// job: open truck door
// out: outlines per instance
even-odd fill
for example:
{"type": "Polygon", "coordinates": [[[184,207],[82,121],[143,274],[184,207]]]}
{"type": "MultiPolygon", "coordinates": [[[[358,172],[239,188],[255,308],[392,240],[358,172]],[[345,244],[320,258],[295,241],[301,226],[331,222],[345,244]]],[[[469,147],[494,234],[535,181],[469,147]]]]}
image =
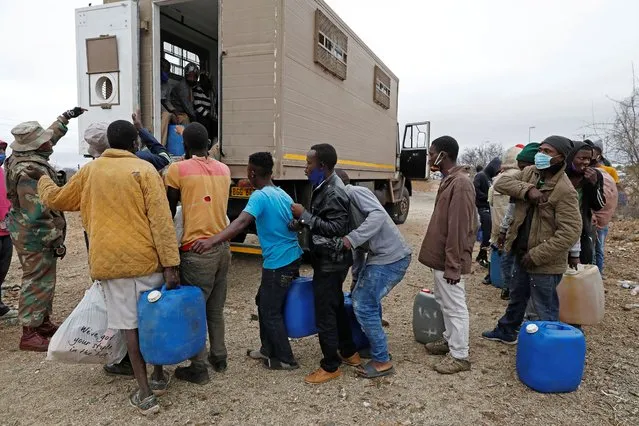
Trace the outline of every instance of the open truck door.
{"type": "Polygon", "coordinates": [[[406,124],[401,148],[400,159],[400,171],[406,178],[413,179],[429,179],[430,175],[430,168],[428,167],[427,156],[430,143],[430,122],[427,121],[423,122],[406,124]]]}
{"type": "Polygon", "coordinates": [[[85,131],[89,124],[102,121],[109,123],[119,119],[129,120],[139,103],[138,3],[129,0],[125,1],[76,9],[76,51],[78,95],[78,105],[89,110],[79,117],[79,152],[86,156],[88,147],[83,137],[85,131]]]}

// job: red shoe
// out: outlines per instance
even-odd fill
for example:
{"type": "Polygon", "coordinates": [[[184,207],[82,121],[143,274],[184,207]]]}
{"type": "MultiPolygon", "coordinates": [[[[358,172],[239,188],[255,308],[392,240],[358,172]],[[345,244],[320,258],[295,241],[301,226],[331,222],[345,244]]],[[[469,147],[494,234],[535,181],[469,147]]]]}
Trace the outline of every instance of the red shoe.
{"type": "Polygon", "coordinates": [[[34,329],[38,332],[37,333],[46,338],[49,338],[53,336],[57,330],[59,326],[51,322],[50,318],[47,316],[44,320],[42,324],[34,329]]]}
{"type": "Polygon", "coordinates": [[[48,350],[49,340],[38,332],[36,328],[27,327],[23,327],[23,334],[20,341],[19,349],[24,351],[45,352],[48,350]]]}

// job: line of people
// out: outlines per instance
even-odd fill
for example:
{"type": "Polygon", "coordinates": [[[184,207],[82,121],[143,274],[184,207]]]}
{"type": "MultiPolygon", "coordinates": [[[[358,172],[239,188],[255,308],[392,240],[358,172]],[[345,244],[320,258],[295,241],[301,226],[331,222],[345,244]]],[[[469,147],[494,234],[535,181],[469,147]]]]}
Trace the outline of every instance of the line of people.
{"type": "MultiPolygon", "coordinates": [[[[290,284],[299,274],[302,252],[296,234],[305,227],[309,232],[317,328],[323,358],[318,369],[305,377],[306,383],[319,384],[340,377],[340,364],[352,365],[360,376],[373,379],[394,372],[381,319],[381,300],[402,280],[411,261],[411,249],[373,193],[366,188],[350,185],[347,173],[335,169],[339,157],[330,144],[312,145],[307,156],[306,174],[313,188],[309,208],[297,203],[272,181],[273,157],[264,151],[250,155],[246,175],[255,189],[239,218],[228,224],[226,215],[231,179],[230,168],[208,155],[209,133],[201,123],[191,123],[183,130],[186,160],[169,164],[163,180],[151,158],[138,155],[143,129],[135,114],[133,123],[119,119],[91,135],[104,149],[95,151],[97,159],[84,166],[64,186],[47,160],[55,143],[65,134],[67,122],[85,111],[78,107],[63,113],[47,131],[33,121],[14,127],[14,153],[7,161],[7,187],[13,205],[8,226],[24,269],[20,316],[24,327],[20,347],[25,350],[45,350],[56,327],[51,321],[51,305],[55,284],[56,259],[63,256],[66,225],[62,211],[80,211],[87,236],[91,277],[103,283],[110,328],[124,330],[128,352],[127,360],[104,369],[115,374],[134,374],[139,386],[129,400],[145,414],[160,410],[156,396],[166,393],[171,377],[162,366],[154,366],[150,381],[140,352],[137,330],[137,299],[142,292],[165,283],[169,290],[180,284],[198,286],[205,295],[210,349],[195,356],[188,366],[176,368],[175,378],[200,384],[209,382],[208,364],[221,373],[228,367],[223,309],[226,298],[231,255],[228,241],[255,222],[263,253],[262,280],[256,297],[260,326],[261,348],[248,348],[247,356],[276,371],[300,368],[290,348],[281,310],[290,284]],[[354,344],[341,290],[352,265],[353,269],[353,310],[371,344],[371,361],[363,364],[354,344]],[[176,241],[173,220],[179,203],[182,207],[184,233],[180,242],[176,241]]],[[[512,198],[512,220],[503,239],[504,250],[513,257],[510,304],[495,330],[484,333],[485,338],[513,344],[529,300],[540,319],[557,320],[558,312],[556,286],[567,266],[569,252],[584,231],[577,193],[595,181],[581,151],[590,151],[559,135],[545,139],[534,155],[534,165],[502,176],[495,183],[495,190],[512,198]],[[567,158],[574,158],[574,180],[564,171],[567,158]]],[[[466,167],[457,165],[459,147],[455,139],[446,135],[434,140],[429,149],[429,167],[444,176],[437,193],[434,210],[419,254],[419,261],[433,270],[435,295],[442,309],[446,330],[441,340],[425,346],[430,353],[445,356],[434,368],[443,375],[469,370],[469,320],[463,276],[470,273],[477,222],[475,189],[466,167]]]]}

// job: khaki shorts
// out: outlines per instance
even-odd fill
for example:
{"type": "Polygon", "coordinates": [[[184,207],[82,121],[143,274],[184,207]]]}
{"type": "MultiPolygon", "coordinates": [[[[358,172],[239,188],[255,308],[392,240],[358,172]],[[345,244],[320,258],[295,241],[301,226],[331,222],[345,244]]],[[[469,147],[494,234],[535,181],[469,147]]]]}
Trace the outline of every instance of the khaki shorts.
{"type": "Polygon", "coordinates": [[[138,329],[137,303],[141,294],[146,291],[161,287],[164,281],[163,273],[156,273],[151,275],[134,278],[127,278],[101,281],[104,292],[108,318],[108,327],[111,329],[120,329],[129,330],[138,329]]]}

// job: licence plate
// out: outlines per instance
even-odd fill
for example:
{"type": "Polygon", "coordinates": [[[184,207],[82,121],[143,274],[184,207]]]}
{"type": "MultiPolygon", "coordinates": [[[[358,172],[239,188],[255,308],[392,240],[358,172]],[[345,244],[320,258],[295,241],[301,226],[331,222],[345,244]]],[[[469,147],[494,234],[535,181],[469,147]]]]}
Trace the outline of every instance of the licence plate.
{"type": "Polygon", "coordinates": [[[231,187],[231,197],[236,198],[249,198],[252,193],[254,192],[254,188],[233,186],[235,187],[231,187]]]}

